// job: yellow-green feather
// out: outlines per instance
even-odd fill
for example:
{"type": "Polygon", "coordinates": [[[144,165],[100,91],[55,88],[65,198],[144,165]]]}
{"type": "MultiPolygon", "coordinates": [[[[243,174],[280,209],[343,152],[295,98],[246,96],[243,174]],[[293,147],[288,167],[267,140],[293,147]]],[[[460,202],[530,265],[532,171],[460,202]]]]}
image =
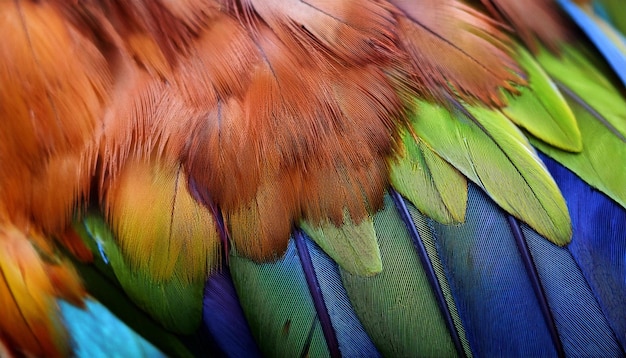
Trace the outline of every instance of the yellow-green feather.
{"type": "Polygon", "coordinates": [[[567,88],[573,92],[579,97],[584,99],[587,104],[601,115],[622,137],[626,137],[626,102],[620,94],[624,92],[618,88],[601,72],[602,65],[602,60],[598,59],[593,60],[582,51],[572,47],[564,47],[561,54],[557,56],[543,49],[537,56],[537,60],[546,71],[559,85],[567,88]]]}
{"type": "Polygon", "coordinates": [[[133,267],[125,259],[111,231],[102,217],[96,214],[88,214],[81,223],[74,226],[84,239],[88,236],[92,240],[84,240],[95,255],[102,253],[108,262],[109,275],[116,278],[124,290],[134,302],[169,330],[176,333],[187,334],[193,333],[199,326],[202,316],[202,304],[204,284],[204,279],[189,282],[184,270],[182,261],[178,261],[174,268],[173,274],[170,279],[160,282],[155,281],[151,272],[133,267]]]}
{"type": "Polygon", "coordinates": [[[626,103],[619,90],[605,75],[601,68],[592,64],[600,61],[592,59],[581,50],[567,46],[559,58],[544,50],[538,55],[538,59],[551,76],[558,82],[576,118],[582,133],[583,149],[580,154],[566,153],[533,139],[533,145],[574,172],[584,180],[626,207],[626,146],[626,103]]]}
{"type": "Polygon", "coordinates": [[[300,226],[305,232],[310,237],[332,258],[344,269],[352,273],[363,276],[371,276],[382,271],[382,263],[372,219],[369,216],[357,224],[353,223],[346,211],[344,214],[344,222],[342,226],[338,227],[330,222],[323,223],[319,225],[314,225],[305,221],[301,222],[300,226]]]}
{"type": "Polygon", "coordinates": [[[467,200],[467,185],[466,178],[457,170],[433,151],[420,140],[407,131],[401,132],[402,144],[397,156],[391,163],[390,179],[393,187],[416,206],[421,212],[442,223],[464,222],[467,200]]]}
{"type": "Polygon", "coordinates": [[[528,76],[528,86],[518,86],[519,95],[512,95],[506,91],[505,95],[508,99],[508,106],[502,109],[503,113],[512,121],[538,138],[551,145],[567,151],[576,152],[582,150],[581,134],[576,122],[574,115],[556,86],[527,51],[518,46],[517,53],[517,60],[524,69],[528,76]]]}
{"type": "Polygon", "coordinates": [[[589,112],[586,108],[570,99],[570,104],[576,115],[580,127],[583,132],[583,142],[584,150],[580,153],[570,153],[561,151],[534,139],[533,144],[540,150],[556,160],[574,172],[589,184],[603,192],[626,208],[626,142],[618,137],[589,112]]]}
{"type": "Polygon", "coordinates": [[[412,119],[412,125],[417,135],[438,154],[488,193],[492,199],[506,211],[525,222],[538,232],[554,243],[560,245],[567,244],[571,238],[571,223],[565,202],[556,184],[521,131],[499,111],[468,105],[465,115],[460,109],[451,111],[447,108],[436,104],[418,100],[415,115],[412,119]]]}

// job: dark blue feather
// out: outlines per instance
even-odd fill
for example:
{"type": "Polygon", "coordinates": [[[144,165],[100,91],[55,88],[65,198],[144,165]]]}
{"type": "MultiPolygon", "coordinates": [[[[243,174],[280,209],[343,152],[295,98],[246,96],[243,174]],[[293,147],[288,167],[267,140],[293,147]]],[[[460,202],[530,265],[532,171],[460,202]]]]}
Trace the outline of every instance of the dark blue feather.
{"type": "MultiPolygon", "coordinates": [[[[602,193],[592,188],[567,169],[546,156],[541,156],[561,189],[568,205],[573,225],[573,239],[568,249],[594,295],[613,332],[614,336],[619,340],[623,355],[626,345],[626,306],[623,300],[626,295],[626,210],[613,201],[602,193]]],[[[616,170],[624,170],[622,165],[616,164],[616,170]]]]}
{"type": "Polygon", "coordinates": [[[510,229],[506,214],[498,207],[480,190],[470,183],[466,222],[459,225],[444,225],[430,220],[436,245],[453,296],[473,354],[479,356],[557,356],[557,351],[550,335],[549,326],[541,312],[541,306],[534,291],[510,229]]]}

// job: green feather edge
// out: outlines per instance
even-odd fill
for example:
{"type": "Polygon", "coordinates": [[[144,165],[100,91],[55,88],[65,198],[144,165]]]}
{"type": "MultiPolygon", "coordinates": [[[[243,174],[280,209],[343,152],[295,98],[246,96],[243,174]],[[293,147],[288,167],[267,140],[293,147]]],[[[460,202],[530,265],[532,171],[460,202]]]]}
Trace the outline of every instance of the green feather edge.
{"type": "Polygon", "coordinates": [[[367,217],[360,224],[354,224],[346,211],[344,214],[344,223],[340,228],[329,222],[315,226],[305,221],[301,222],[300,226],[305,233],[310,237],[334,260],[344,269],[355,274],[365,276],[371,276],[378,273],[382,270],[382,264],[378,245],[372,219],[367,217]]]}
{"type": "Polygon", "coordinates": [[[532,141],[533,145],[574,172],[589,184],[602,191],[621,205],[626,207],[626,150],[626,101],[617,88],[593,65],[591,60],[581,51],[571,47],[565,47],[559,58],[544,50],[538,55],[538,59],[551,76],[555,78],[575,115],[582,133],[583,151],[578,154],[564,152],[536,140],[532,141]]]}
{"type": "Polygon", "coordinates": [[[171,280],[156,283],[150,273],[130,266],[125,260],[117,244],[111,231],[102,217],[95,214],[88,214],[80,224],[75,225],[75,228],[83,238],[91,238],[84,241],[95,255],[99,255],[100,250],[105,255],[109,262],[101,268],[104,273],[116,278],[129,297],[139,306],[170,331],[182,334],[190,334],[196,331],[201,322],[204,279],[190,282],[182,273],[181,267],[175,267],[175,272],[171,280]]]}
{"type": "MultiPolygon", "coordinates": [[[[415,356],[434,357],[446,357],[458,355],[424,270],[404,224],[398,215],[388,195],[385,199],[385,209],[374,216],[374,224],[378,237],[384,270],[379,274],[369,278],[351,274],[345,271],[341,271],[343,283],[355,311],[372,340],[383,356],[394,357],[411,357],[415,356]]],[[[426,221],[417,222],[421,235],[430,236],[426,221]]],[[[444,289],[446,296],[451,297],[444,280],[444,289]]],[[[462,338],[465,343],[463,328],[458,326],[462,338]]],[[[456,312],[453,302],[449,302],[452,310],[456,312]]]]}
{"type": "Polygon", "coordinates": [[[515,95],[505,92],[509,105],[501,110],[511,121],[527,130],[536,137],[553,146],[567,151],[576,152],[582,150],[582,139],[574,115],[556,86],[527,51],[518,46],[517,53],[517,60],[524,69],[528,76],[528,87],[517,86],[520,95],[515,95]]]}
{"type": "Polygon", "coordinates": [[[583,136],[583,142],[584,150],[580,153],[567,153],[549,146],[536,140],[532,141],[533,145],[571,170],[592,186],[602,191],[621,205],[626,208],[626,143],[604,125],[583,106],[571,99],[569,102],[577,117],[583,136]]]}
{"type": "Polygon", "coordinates": [[[595,3],[599,3],[599,4],[610,21],[615,27],[619,31],[623,34],[626,34],[626,13],[624,10],[624,0],[595,0],[595,3]]]}
{"type": "Polygon", "coordinates": [[[521,131],[500,112],[480,107],[467,106],[467,110],[461,109],[451,111],[444,107],[424,101],[418,100],[416,104],[418,109],[412,121],[412,125],[417,135],[438,154],[487,192],[494,201],[506,211],[525,222],[552,242],[559,245],[566,245],[571,239],[571,223],[565,202],[556,184],[521,131]]]}
{"type": "Polygon", "coordinates": [[[441,223],[456,223],[464,221],[467,201],[467,185],[466,178],[458,171],[417,138],[405,130],[401,134],[402,144],[398,151],[398,157],[391,162],[390,178],[392,186],[422,212],[441,223]]]}
{"type": "Polygon", "coordinates": [[[315,311],[309,290],[305,282],[299,278],[305,276],[292,239],[285,254],[278,262],[259,264],[237,255],[236,250],[231,250],[230,261],[230,270],[235,287],[239,295],[240,302],[251,328],[254,337],[264,355],[270,357],[328,357],[329,353],[317,315],[315,311]]]}
{"type": "Polygon", "coordinates": [[[537,56],[538,61],[546,71],[556,82],[562,88],[567,88],[585,101],[590,107],[597,111],[610,127],[614,129],[622,138],[626,138],[626,102],[622,96],[623,90],[616,88],[598,68],[595,63],[603,63],[597,59],[593,62],[580,51],[572,47],[564,47],[560,56],[554,55],[543,49],[537,56]]]}

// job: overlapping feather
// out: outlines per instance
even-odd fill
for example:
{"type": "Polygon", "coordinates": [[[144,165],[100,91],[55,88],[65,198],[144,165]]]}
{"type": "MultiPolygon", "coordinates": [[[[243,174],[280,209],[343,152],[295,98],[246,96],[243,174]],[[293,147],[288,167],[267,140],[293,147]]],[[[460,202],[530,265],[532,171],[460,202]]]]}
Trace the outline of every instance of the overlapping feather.
{"type": "MultiPolygon", "coordinates": [[[[564,246],[572,238],[572,224],[559,183],[576,196],[582,189],[569,189],[570,177],[555,181],[530,143],[561,162],[624,206],[624,171],[610,169],[608,156],[624,162],[623,92],[598,60],[588,60],[586,45],[562,46],[574,32],[552,3],[530,2],[538,17],[519,16],[525,10],[512,1],[482,1],[490,14],[514,28],[533,55],[518,46],[506,26],[459,1],[275,2],[277,1],[85,2],[72,6],[56,1],[37,3],[22,1],[2,5],[3,15],[19,13],[18,20],[6,21],[4,31],[22,36],[2,47],[2,62],[12,66],[3,75],[3,117],[12,119],[2,133],[0,191],[2,229],[18,227],[6,244],[29,247],[26,227],[35,224],[34,232],[55,235],[83,260],[95,256],[99,269],[115,280],[141,308],[173,332],[198,335],[200,319],[225,321],[215,310],[223,304],[202,304],[202,297],[222,296],[240,300],[252,333],[264,354],[299,355],[511,354],[522,355],[586,352],[607,354],[624,353],[618,310],[610,303],[623,294],[607,292],[599,282],[595,259],[619,268],[618,260],[604,257],[603,245],[581,239],[577,220],[574,226],[573,254],[542,239],[564,246]],[[104,222],[89,215],[79,229],[92,253],[64,229],[77,202],[88,195],[92,179],[114,237],[104,222]],[[567,298],[579,295],[591,304],[571,309],[553,291],[563,280],[571,284],[567,298]],[[416,205],[410,224],[403,215],[404,199],[391,190],[396,208],[382,198],[389,183],[416,205]],[[530,317],[524,327],[499,292],[505,290],[530,317]],[[578,311],[593,316],[579,342],[572,322],[578,311]],[[544,252],[554,255],[564,267],[580,266],[582,272],[550,271],[544,252]],[[295,230],[296,248],[290,238],[295,226],[305,230],[319,247],[295,230]],[[503,346],[502,327],[517,334],[503,346]],[[229,288],[230,277],[216,267],[229,268],[238,293],[229,288]],[[524,221],[517,232],[504,224],[517,222],[508,213],[524,221]],[[594,247],[600,254],[589,259],[585,247],[594,247]],[[203,286],[210,273],[219,284],[203,286]],[[55,54],[58,47],[71,49],[63,57],[55,54]],[[421,254],[409,250],[411,240],[421,254]],[[528,269],[538,263],[538,273],[528,269]]],[[[2,257],[3,272],[14,272],[15,262],[28,259],[49,271],[39,273],[44,301],[53,296],[80,298],[80,286],[69,270],[47,265],[30,249],[17,259],[2,257]],[[59,293],[49,289],[45,276],[69,280],[59,293]]],[[[33,292],[18,297],[35,311],[25,322],[50,313],[49,327],[40,334],[9,335],[9,342],[25,348],[36,335],[43,352],[63,352],[55,311],[49,303],[27,303],[33,292]]],[[[187,350],[176,337],[164,339],[166,351],[184,355],[214,348],[229,354],[224,342],[239,342],[258,355],[244,328],[241,340],[228,338],[235,328],[218,333],[215,324],[203,325],[216,338],[187,350]]],[[[10,276],[0,294],[5,301],[32,279],[10,276]]],[[[592,36],[612,64],[621,58],[592,36]]],[[[10,330],[0,318],[0,336],[4,342],[10,330]]],[[[589,235],[611,235],[605,224],[589,235]]],[[[85,280],[102,282],[98,275],[85,274],[85,280]]],[[[618,217],[624,210],[616,205],[609,214],[618,217]]],[[[53,248],[46,248],[44,258],[55,257],[53,248]]],[[[228,310],[239,317],[238,304],[228,310]]],[[[245,327],[238,317],[232,327],[245,327]]]]}

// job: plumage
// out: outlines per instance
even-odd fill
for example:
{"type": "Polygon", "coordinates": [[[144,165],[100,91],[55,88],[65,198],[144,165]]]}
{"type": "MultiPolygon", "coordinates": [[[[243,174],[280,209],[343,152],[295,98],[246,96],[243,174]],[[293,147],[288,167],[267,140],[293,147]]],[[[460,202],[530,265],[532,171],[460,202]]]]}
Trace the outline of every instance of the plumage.
{"type": "MultiPolygon", "coordinates": [[[[0,355],[56,356],[101,354],[109,333],[124,332],[99,302],[169,356],[620,356],[626,353],[624,314],[626,249],[626,91],[624,87],[624,18],[616,1],[515,0],[391,0],[293,1],[223,0],[146,1],[88,0],[79,2],[18,0],[0,4],[0,118],[0,355]],[[79,321],[85,318],[102,322],[100,334],[79,321]]],[[[132,337],[134,354],[161,355],[132,337]]]]}

